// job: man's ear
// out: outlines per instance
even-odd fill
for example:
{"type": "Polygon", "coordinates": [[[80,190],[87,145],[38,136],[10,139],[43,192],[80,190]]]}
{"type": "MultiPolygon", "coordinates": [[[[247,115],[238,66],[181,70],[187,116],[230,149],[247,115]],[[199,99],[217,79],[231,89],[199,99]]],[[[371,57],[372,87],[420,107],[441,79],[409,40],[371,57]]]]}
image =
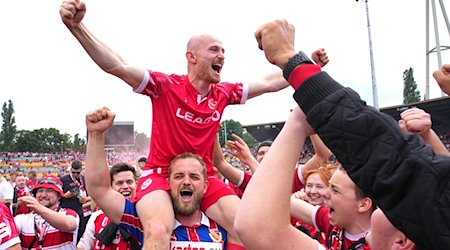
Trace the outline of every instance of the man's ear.
{"type": "Polygon", "coordinates": [[[204,193],[206,193],[208,189],[209,185],[208,179],[206,177],[205,182],[204,187],[205,185],[204,193]]]}
{"type": "Polygon", "coordinates": [[[372,207],[373,203],[371,199],[367,197],[363,198],[362,198],[358,207],[358,211],[362,213],[372,210],[372,207]]]}
{"type": "Polygon", "coordinates": [[[188,61],[189,62],[195,64],[197,60],[196,61],[196,57],[192,52],[188,51],[186,53],[186,58],[188,61]]]}

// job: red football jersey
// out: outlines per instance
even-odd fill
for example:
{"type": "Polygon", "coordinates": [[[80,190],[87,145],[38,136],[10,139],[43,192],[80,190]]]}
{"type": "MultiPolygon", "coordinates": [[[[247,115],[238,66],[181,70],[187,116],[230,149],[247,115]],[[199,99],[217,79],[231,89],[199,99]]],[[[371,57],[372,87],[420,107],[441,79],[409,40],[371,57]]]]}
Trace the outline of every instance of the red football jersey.
{"type": "Polygon", "coordinates": [[[353,235],[349,234],[342,229],[336,226],[331,225],[328,216],[329,208],[324,206],[320,206],[316,209],[313,222],[318,230],[325,233],[326,247],[331,250],[349,249],[362,250],[370,250],[369,246],[364,239],[368,232],[364,232],[357,235],[353,235]]]}
{"type": "Polygon", "coordinates": [[[150,173],[156,173],[167,174],[168,166],[173,158],[180,153],[189,152],[200,155],[206,163],[208,175],[214,175],[214,171],[212,167],[212,156],[214,141],[220,125],[220,121],[224,110],[227,105],[245,103],[248,91],[248,87],[240,83],[225,83],[211,84],[211,88],[207,96],[202,98],[200,93],[193,87],[186,75],[167,75],[162,73],[149,71],[146,75],[141,85],[133,91],[149,96],[152,100],[152,112],[153,116],[149,155],[145,169],[151,169],[150,173]]]}

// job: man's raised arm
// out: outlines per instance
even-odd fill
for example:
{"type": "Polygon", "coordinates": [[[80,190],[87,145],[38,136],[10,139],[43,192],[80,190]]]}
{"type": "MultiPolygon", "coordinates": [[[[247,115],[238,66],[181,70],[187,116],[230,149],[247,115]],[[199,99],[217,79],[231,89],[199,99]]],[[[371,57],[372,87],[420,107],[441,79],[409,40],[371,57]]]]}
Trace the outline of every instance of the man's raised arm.
{"type": "Polygon", "coordinates": [[[104,107],[104,108],[89,112],[86,116],[86,124],[88,132],[88,140],[86,154],[86,170],[85,176],[89,194],[108,217],[115,223],[119,224],[122,217],[125,205],[125,197],[112,189],[106,160],[105,147],[105,133],[108,128],[112,126],[115,116],[108,108],[104,107]]]}
{"type": "Polygon", "coordinates": [[[275,140],[270,149],[249,183],[241,201],[241,205],[236,216],[235,227],[241,240],[248,249],[317,249],[318,245],[312,238],[295,228],[290,223],[290,200],[292,189],[292,176],[305,139],[312,131],[306,121],[303,112],[297,107],[293,111],[280,133],[275,140]],[[262,218],[270,218],[271,227],[267,227],[267,222],[262,218]],[[264,188],[269,184],[271,188],[264,188]],[[259,234],[255,234],[256,230],[259,234]]]}
{"type": "Polygon", "coordinates": [[[60,11],[61,19],[66,26],[80,43],[88,54],[99,67],[106,72],[120,78],[134,89],[138,87],[144,78],[145,71],[144,69],[129,65],[116,53],[106,45],[95,37],[85,26],[82,21],[86,12],[86,7],[85,3],[78,0],[66,0],[61,4],[60,11]]]}

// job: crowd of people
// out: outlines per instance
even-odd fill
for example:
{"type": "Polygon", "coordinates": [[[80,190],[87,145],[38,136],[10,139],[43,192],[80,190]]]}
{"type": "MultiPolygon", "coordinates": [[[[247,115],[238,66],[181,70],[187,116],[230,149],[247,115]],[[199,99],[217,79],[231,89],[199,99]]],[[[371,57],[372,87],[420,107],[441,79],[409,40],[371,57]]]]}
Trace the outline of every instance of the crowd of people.
{"type": "MultiPolygon", "coordinates": [[[[363,102],[356,92],[337,83],[321,68],[328,63],[328,56],[322,48],[312,53],[311,59],[294,48],[294,27],[285,20],[277,20],[262,26],[255,32],[257,43],[269,62],[282,70],[251,84],[221,82],[220,74],[225,60],[223,44],[216,38],[205,34],[192,37],[187,43],[186,58],[188,66],[186,75],[166,74],[127,64],[122,58],[92,34],[82,22],[86,11],[86,4],[78,0],[64,0],[60,9],[62,21],[98,66],[106,72],[120,78],[137,93],[148,96],[152,104],[152,133],[148,157],[129,154],[137,167],[127,163],[113,163],[110,158],[120,159],[105,151],[105,133],[114,123],[115,113],[106,107],[88,112],[85,119],[89,139],[83,160],[71,159],[67,174],[58,177],[49,173],[40,178],[34,170],[30,170],[26,179],[19,169],[10,172],[11,179],[0,182],[0,191],[14,192],[1,197],[1,229],[9,234],[2,234],[0,249],[9,249],[253,249],[448,249],[450,245],[450,152],[432,129],[430,115],[422,110],[414,108],[404,111],[399,122],[363,102]],[[228,153],[247,167],[237,168],[227,160],[217,138],[222,112],[227,105],[243,104],[246,100],[268,92],[274,92],[290,86],[295,89],[294,98],[298,105],[293,109],[282,130],[274,141],[259,143],[255,156],[242,139],[233,134],[235,140],[227,142],[228,153]],[[309,136],[314,154],[305,153],[304,143],[309,136]]],[[[450,64],[433,74],[443,91],[450,94],[450,64]]],[[[20,155],[26,161],[34,156],[20,155]]]]}

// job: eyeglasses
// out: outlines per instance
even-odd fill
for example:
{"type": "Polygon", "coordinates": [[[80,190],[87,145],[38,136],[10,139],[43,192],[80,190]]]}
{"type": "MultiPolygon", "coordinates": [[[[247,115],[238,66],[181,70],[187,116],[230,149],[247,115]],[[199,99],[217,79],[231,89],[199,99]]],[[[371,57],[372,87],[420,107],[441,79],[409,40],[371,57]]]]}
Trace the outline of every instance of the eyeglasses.
{"type": "Polygon", "coordinates": [[[71,171],[72,174],[81,174],[81,171],[71,171]]]}

